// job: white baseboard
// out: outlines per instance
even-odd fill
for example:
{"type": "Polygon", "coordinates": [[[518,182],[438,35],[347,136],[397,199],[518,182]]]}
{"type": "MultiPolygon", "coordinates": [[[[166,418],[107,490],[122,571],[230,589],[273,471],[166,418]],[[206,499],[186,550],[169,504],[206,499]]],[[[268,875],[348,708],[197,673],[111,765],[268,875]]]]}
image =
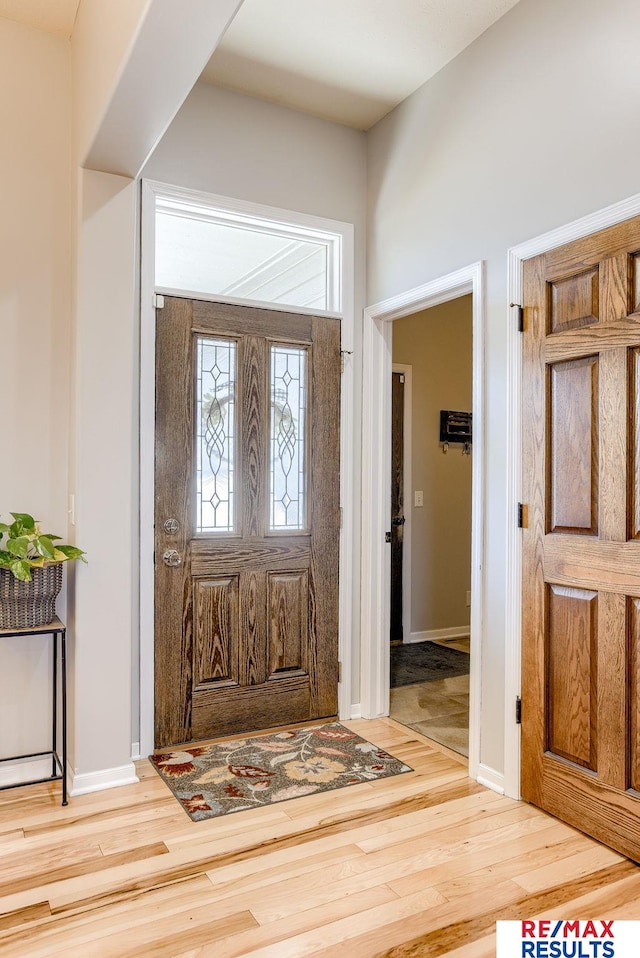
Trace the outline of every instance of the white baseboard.
{"type": "Polygon", "coordinates": [[[52,769],[52,758],[48,756],[43,756],[35,759],[3,763],[0,767],[0,787],[24,784],[36,779],[45,779],[50,777],[52,769]]]}
{"type": "Polygon", "coordinates": [[[351,705],[350,715],[350,719],[353,720],[362,718],[362,714],[361,707],[360,703],[351,705]]]}
{"type": "Polygon", "coordinates": [[[502,795],[505,793],[504,780],[504,774],[498,772],[494,769],[481,763],[477,766],[477,774],[476,779],[478,783],[502,795]]]}
{"type": "Polygon", "coordinates": [[[408,637],[403,640],[405,644],[444,639],[467,638],[470,636],[470,628],[468,624],[465,626],[461,626],[410,633],[408,637]]]}
{"type": "Polygon", "coordinates": [[[136,773],[135,765],[131,762],[123,766],[86,773],[78,774],[70,774],[70,783],[69,795],[73,797],[101,790],[137,783],[139,780],[136,773]]]}

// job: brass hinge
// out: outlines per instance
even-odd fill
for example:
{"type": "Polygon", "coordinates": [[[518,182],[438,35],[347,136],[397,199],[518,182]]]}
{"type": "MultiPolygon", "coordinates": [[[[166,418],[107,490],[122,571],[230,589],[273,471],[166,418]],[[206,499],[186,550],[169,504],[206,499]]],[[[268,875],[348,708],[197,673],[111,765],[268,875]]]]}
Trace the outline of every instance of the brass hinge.
{"type": "Polygon", "coordinates": [[[520,725],[522,721],[522,704],[521,697],[517,695],[516,699],[516,703],[515,716],[516,724],[520,725]]]}
{"type": "Polygon", "coordinates": [[[522,503],[518,503],[518,528],[523,529],[528,528],[528,506],[522,503]]]}
{"type": "Polygon", "coordinates": [[[342,680],[342,662],[338,660],[338,682],[340,683],[342,680]]]}

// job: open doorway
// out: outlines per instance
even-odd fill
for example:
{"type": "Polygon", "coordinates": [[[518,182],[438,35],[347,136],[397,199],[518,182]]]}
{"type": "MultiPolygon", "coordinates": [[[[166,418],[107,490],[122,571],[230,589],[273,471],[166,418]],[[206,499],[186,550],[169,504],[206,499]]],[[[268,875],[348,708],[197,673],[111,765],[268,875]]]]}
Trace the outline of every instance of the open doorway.
{"type": "Polygon", "coordinates": [[[472,296],[468,294],[392,322],[391,517],[390,716],[464,756],[469,754],[469,702],[472,466],[471,417],[473,382],[472,296]]]}

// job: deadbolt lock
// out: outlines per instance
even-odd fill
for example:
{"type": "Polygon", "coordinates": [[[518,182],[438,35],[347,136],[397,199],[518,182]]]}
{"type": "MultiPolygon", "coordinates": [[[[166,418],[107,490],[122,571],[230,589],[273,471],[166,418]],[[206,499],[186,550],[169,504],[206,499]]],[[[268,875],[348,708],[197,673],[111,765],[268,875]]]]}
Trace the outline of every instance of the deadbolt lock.
{"type": "Polygon", "coordinates": [[[178,520],[174,518],[169,518],[165,520],[163,527],[166,533],[170,535],[175,535],[179,530],[180,526],[178,520]]]}

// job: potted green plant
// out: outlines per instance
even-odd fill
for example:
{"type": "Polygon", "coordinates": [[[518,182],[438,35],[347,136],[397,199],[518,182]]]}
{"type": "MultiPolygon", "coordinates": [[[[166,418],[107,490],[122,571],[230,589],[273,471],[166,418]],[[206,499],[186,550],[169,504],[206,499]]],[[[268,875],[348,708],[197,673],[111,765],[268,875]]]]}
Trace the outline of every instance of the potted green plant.
{"type": "Polygon", "coordinates": [[[50,623],[55,615],[55,602],[62,585],[62,562],[78,559],[86,561],[83,551],[77,547],[61,543],[61,537],[50,533],[43,533],[37,521],[29,514],[12,512],[13,521],[10,525],[0,521],[0,629],[26,628],[50,623]]]}

